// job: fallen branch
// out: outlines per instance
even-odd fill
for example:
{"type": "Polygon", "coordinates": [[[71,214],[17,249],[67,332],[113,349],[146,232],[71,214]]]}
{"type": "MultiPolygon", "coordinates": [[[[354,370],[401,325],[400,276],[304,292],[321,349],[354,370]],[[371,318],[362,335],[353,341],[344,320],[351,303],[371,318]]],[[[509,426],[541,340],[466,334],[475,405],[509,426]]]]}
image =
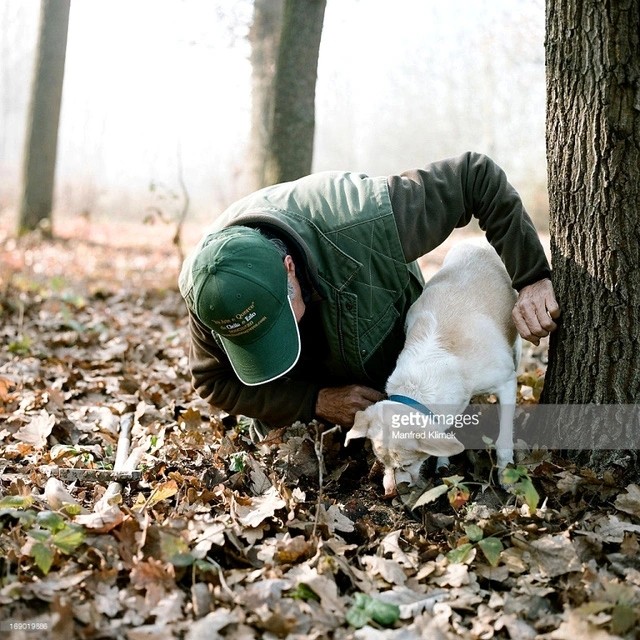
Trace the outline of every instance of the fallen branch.
{"type": "MultiPolygon", "coordinates": [[[[38,468],[38,471],[49,477],[53,477],[59,479],[64,482],[94,483],[117,482],[119,483],[139,481],[143,474],[139,471],[119,471],[103,469],[67,468],[62,468],[50,465],[43,465],[38,468]]],[[[28,477],[28,474],[4,474],[5,477],[28,477]]]]}

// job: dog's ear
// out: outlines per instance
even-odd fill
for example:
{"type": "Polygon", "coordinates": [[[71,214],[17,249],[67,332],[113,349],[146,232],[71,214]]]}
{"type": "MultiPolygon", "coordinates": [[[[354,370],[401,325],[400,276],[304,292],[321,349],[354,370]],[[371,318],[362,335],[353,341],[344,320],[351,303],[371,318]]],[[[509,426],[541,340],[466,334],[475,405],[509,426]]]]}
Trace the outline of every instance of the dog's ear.
{"type": "Polygon", "coordinates": [[[415,439],[418,449],[426,454],[439,457],[449,457],[461,453],[465,448],[463,444],[455,437],[449,438],[428,438],[415,439]]]}
{"type": "Polygon", "coordinates": [[[345,447],[351,439],[354,439],[367,437],[372,418],[372,413],[374,405],[372,405],[363,411],[358,411],[355,416],[353,427],[347,432],[345,439],[345,447]]]}
{"type": "Polygon", "coordinates": [[[407,341],[412,340],[420,340],[432,334],[437,329],[437,320],[435,315],[432,312],[428,311],[427,312],[415,313],[411,318],[407,317],[406,326],[407,341]]]}

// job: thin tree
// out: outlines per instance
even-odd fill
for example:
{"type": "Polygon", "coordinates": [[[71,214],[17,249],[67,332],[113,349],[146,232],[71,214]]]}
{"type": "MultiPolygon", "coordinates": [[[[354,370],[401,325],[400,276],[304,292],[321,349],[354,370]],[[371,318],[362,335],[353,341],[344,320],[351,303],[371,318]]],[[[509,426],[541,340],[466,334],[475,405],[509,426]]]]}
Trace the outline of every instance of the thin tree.
{"type": "Polygon", "coordinates": [[[59,121],[66,50],[70,0],[42,0],[35,68],[27,126],[23,171],[22,196],[18,232],[23,233],[42,227],[50,233],[59,121]],[[48,221],[49,225],[43,225],[43,221],[48,221]]]}
{"type": "Polygon", "coordinates": [[[283,22],[274,84],[273,123],[268,144],[265,171],[265,184],[272,184],[295,179],[311,172],[315,123],[315,93],[319,48],[326,4],[326,0],[285,0],[283,22]]]}
{"type": "MultiPolygon", "coordinates": [[[[551,245],[555,289],[563,312],[559,330],[551,336],[548,368],[542,402],[559,404],[640,404],[640,176],[640,106],[638,99],[640,71],[640,0],[602,2],[598,0],[547,0],[546,35],[547,95],[547,142],[551,245]]],[[[616,458],[629,462],[636,457],[631,453],[611,455],[601,451],[591,454],[591,463],[600,467],[616,458]]],[[[612,425],[602,424],[602,428],[609,431],[612,425]]],[[[577,424],[563,428],[583,428],[577,424]]]]}
{"type": "Polygon", "coordinates": [[[265,186],[265,170],[268,147],[271,137],[274,113],[274,85],[283,16],[284,0],[254,0],[252,22],[249,33],[249,40],[251,48],[252,90],[251,125],[248,163],[249,173],[249,188],[253,191],[265,186]]]}

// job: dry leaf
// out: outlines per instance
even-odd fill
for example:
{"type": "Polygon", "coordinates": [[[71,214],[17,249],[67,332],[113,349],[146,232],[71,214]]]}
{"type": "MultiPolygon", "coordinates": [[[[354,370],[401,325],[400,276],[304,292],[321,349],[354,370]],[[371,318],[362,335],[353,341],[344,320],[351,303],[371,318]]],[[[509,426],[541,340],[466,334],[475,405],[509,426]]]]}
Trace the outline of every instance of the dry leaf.
{"type": "Polygon", "coordinates": [[[268,518],[273,517],[276,511],[282,508],[286,507],[286,502],[280,497],[276,488],[272,486],[265,494],[257,497],[251,498],[249,506],[245,506],[235,503],[235,513],[242,525],[249,527],[256,527],[268,518]]]}
{"type": "Polygon", "coordinates": [[[54,414],[49,414],[46,410],[42,410],[40,413],[33,417],[27,424],[23,426],[14,434],[14,438],[20,441],[31,445],[36,449],[41,449],[47,445],[47,438],[50,434],[55,424],[56,420],[54,414]]]}
{"type": "Polygon", "coordinates": [[[551,632],[548,636],[553,640],[613,640],[618,637],[610,634],[608,632],[593,625],[585,618],[575,611],[569,611],[564,614],[566,618],[557,629],[551,632]]]}
{"type": "Polygon", "coordinates": [[[80,524],[95,533],[107,533],[122,523],[125,517],[124,513],[120,509],[117,505],[110,505],[105,502],[95,504],[97,510],[92,513],[82,514],[75,517],[74,522],[80,524]]]}
{"type": "Polygon", "coordinates": [[[67,506],[77,509],[76,513],[86,513],[87,511],[68,491],[63,483],[56,478],[50,477],[45,484],[44,493],[44,498],[48,505],[53,510],[60,510],[67,506]]]}
{"type": "Polygon", "coordinates": [[[300,535],[293,538],[285,537],[285,539],[278,541],[276,550],[274,554],[274,561],[283,564],[291,564],[308,555],[312,552],[313,546],[310,541],[306,540],[304,536],[300,535]]]}
{"type": "Polygon", "coordinates": [[[323,505],[318,505],[318,523],[327,526],[329,532],[333,533],[336,531],[346,532],[348,533],[354,531],[354,522],[351,520],[341,512],[339,506],[335,504],[332,504],[327,511],[323,505]]]}
{"type": "Polygon", "coordinates": [[[543,576],[550,577],[556,577],[574,571],[579,571],[582,567],[575,549],[570,539],[565,535],[548,535],[541,538],[530,543],[530,550],[532,561],[532,568],[535,566],[543,576]]]}
{"type": "Polygon", "coordinates": [[[635,484],[631,484],[626,487],[627,493],[618,495],[615,501],[614,506],[619,510],[634,516],[640,517],[640,486],[635,484]]]}
{"type": "Polygon", "coordinates": [[[175,480],[170,480],[156,486],[146,502],[146,506],[150,507],[178,493],[178,486],[175,480]]]}
{"type": "Polygon", "coordinates": [[[290,570],[286,575],[287,579],[295,580],[297,584],[303,584],[310,588],[320,599],[321,605],[325,610],[333,612],[342,615],[345,610],[345,604],[338,594],[338,588],[333,576],[329,577],[319,574],[317,569],[304,564],[290,570]]]}
{"type": "Polygon", "coordinates": [[[361,561],[373,575],[380,575],[387,583],[394,585],[401,585],[405,583],[407,579],[405,572],[398,562],[394,560],[390,560],[376,556],[362,556],[361,561]]]}
{"type": "Polygon", "coordinates": [[[244,617],[240,610],[237,608],[232,611],[224,608],[219,608],[204,617],[190,625],[186,636],[186,640],[216,640],[223,637],[218,632],[230,625],[244,621],[244,617]]]}
{"type": "Polygon", "coordinates": [[[391,553],[393,559],[405,568],[418,569],[418,561],[417,552],[413,551],[406,553],[401,549],[399,539],[400,541],[401,530],[397,530],[386,535],[382,540],[380,544],[380,547],[383,553],[391,553]]]}

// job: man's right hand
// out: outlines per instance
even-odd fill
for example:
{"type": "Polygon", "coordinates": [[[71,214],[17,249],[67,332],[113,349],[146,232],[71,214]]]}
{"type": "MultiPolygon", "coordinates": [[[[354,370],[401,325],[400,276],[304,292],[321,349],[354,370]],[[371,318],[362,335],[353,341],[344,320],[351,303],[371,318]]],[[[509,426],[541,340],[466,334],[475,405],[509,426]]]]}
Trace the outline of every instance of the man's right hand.
{"type": "Polygon", "coordinates": [[[322,420],[332,424],[336,424],[346,427],[352,427],[356,413],[383,399],[384,394],[372,388],[361,385],[348,385],[344,386],[319,389],[316,405],[316,415],[322,420]]]}

